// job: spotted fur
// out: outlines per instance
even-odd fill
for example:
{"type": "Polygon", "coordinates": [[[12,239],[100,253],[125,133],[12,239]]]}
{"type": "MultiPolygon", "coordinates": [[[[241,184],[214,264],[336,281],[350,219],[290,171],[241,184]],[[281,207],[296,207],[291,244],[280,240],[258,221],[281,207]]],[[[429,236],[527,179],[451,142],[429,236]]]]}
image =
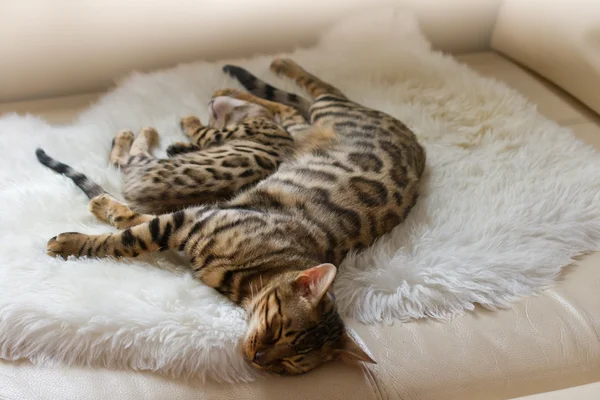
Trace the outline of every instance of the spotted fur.
{"type": "MultiPolygon", "coordinates": [[[[151,156],[150,150],[158,134],[151,128],[145,128],[134,140],[132,132],[122,132],[117,136],[111,157],[114,163],[120,166],[125,175],[124,194],[126,202],[133,210],[143,213],[159,214],[176,211],[188,206],[209,203],[230,198],[272,174],[284,160],[291,157],[294,151],[294,139],[275,118],[275,113],[281,114],[281,109],[270,111],[256,104],[219,96],[210,103],[211,124],[204,126],[196,116],[183,118],[181,124],[183,131],[191,138],[191,143],[175,143],[167,148],[169,158],[161,159],[151,156]]],[[[296,111],[288,107],[284,109],[296,116],[296,111]]]]}
{"type": "MultiPolygon", "coordinates": [[[[348,99],[336,88],[315,77],[290,60],[277,59],[270,65],[273,71],[296,81],[314,99],[310,109],[311,129],[320,146],[281,164],[276,172],[232,199],[218,204],[189,208],[170,214],[149,217],[148,221],[115,234],[89,235],[78,233],[64,233],[48,241],[47,251],[51,256],[134,257],[145,252],[177,249],[189,254],[195,276],[247,310],[249,326],[244,341],[244,354],[254,366],[281,374],[297,374],[306,372],[334,358],[373,362],[347,331],[338,313],[331,286],[339,264],[350,251],[360,251],[402,222],[417,201],[420,179],[425,167],[425,153],[412,131],[400,121],[382,112],[367,108],[348,99]]],[[[273,104],[245,92],[222,90],[219,94],[269,107],[273,104]]]]}
{"type": "Polygon", "coordinates": [[[131,131],[119,132],[113,140],[110,161],[121,168],[125,175],[124,195],[126,203],[119,202],[85,175],[50,157],[41,149],[36,149],[36,156],[41,163],[71,179],[90,199],[90,210],[96,217],[118,228],[123,229],[149,220],[149,216],[178,210],[190,206],[225,200],[250,187],[274,172],[283,161],[293,156],[296,149],[302,150],[302,146],[295,146],[293,139],[284,127],[291,127],[297,133],[307,129],[307,121],[293,108],[273,103],[269,109],[257,104],[225,97],[212,99],[209,105],[210,116],[210,126],[204,126],[196,116],[185,117],[181,121],[181,128],[191,139],[190,143],[181,142],[170,145],[167,149],[168,158],[161,159],[152,156],[151,151],[158,140],[158,133],[151,127],[142,129],[136,138],[131,131]]]}

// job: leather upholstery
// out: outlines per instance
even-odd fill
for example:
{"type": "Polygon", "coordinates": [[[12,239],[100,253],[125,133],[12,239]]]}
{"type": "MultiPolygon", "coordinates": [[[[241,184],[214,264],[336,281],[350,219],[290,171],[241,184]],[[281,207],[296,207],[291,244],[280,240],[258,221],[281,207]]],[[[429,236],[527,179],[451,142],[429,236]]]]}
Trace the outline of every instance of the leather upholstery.
{"type": "Polygon", "coordinates": [[[500,8],[492,39],[492,48],[504,54],[547,78],[573,95],[600,114],[600,2],[595,0],[559,1],[535,0],[504,0],[500,8]]]}
{"type": "Polygon", "coordinates": [[[594,383],[566,389],[543,393],[540,393],[524,397],[520,397],[512,400],[574,400],[572,399],[581,400],[597,400],[600,392],[600,382],[594,383]]]}
{"type": "MultiPolygon", "coordinates": [[[[361,368],[347,366],[341,363],[333,363],[304,376],[289,378],[271,377],[253,383],[233,385],[175,380],[146,373],[83,368],[37,367],[25,362],[0,362],[0,399],[103,399],[116,397],[126,399],[258,399],[411,399],[504,399],[563,389],[600,381],[600,303],[597,296],[600,283],[600,253],[581,257],[561,275],[559,283],[538,296],[523,299],[508,310],[490,311],[480,309],[446,323],[425,321],[389,326],[354,326],[379,363],[361,368]]],[[[579,138],[600,149],[600,117],[591,113],[559,89],[536,77],[495,53],[477,53],[457,57],[483,74],[503,80],[538,104],[540,112],[566,126],[570,126],[579,138]]],[[[22,112],[30,110],[56,122],[65,122],[96,96],[91,94],[74,98],[0,106],[0,112],[15,110],[22,112]]],[[[600,387],[593,385],[584,389],[594,391],[600,399],[600,387]]],[[[582,393],[580,388],[573,388],[575,394],[582,393]]]]}
{"type": "Polygon", "coordinates": [[[84,1],[78,0],[2,0],[0,6],[0,102],[75,94],[105,89],[117,78],[134,70],[148,70],[199,59],[210,60],[247,56],[257,53],[267,54],[314,42],[328,25],[351,13],[378,6],[400,4],[416,12],[425,33],[435,46],[446,51],[478,51],[487,49],[499,0],[287,0],[283,1],[263,0],[188,0],[166,1],[120,0],[84,1]]]}

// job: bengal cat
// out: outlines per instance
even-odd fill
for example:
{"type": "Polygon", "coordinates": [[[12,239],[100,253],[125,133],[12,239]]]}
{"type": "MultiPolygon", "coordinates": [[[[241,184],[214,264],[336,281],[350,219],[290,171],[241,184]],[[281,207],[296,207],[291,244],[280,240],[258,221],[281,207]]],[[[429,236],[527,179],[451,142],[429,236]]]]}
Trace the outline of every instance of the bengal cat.
{"type": "MultiPolygon", "coordinates": [[[[155,158],[150,154],[158,139],[158,134],[154,128],[143,128],[135,138],[131,131],[119,132],[114,139],[109,160],[121,168],[125,175],[124,196],[127,204],[121,203],[82,174],[75,171],[69,166],[53,159],[40,149],[36,150],[36,156],[41,163],[73,180],[90,198],[90,210],[99,219],[122,229],[148,221],[148,217],[140,213],[160,214],[179,210],[188,206],[204,204],[231,198],[237,193],[250,187],[274,172],[281,162],[306,149],[310,144],[306,137],[296,144],[291,136],[305,133],[309,126],[305,118],[294,108],[282,105],[269,109],[257,104],[228,97],[215,97],[209,104],[209,125],[205,127],[195,115],[181,119],[181,129],[191,138],[191,143],[174,143],[167,148],[168,159],[155,158]]],[[[307,108],[305,99],[297,98],[289,103],[300,109],[307,108]]]]}
{"type": "MultiPolygon", "coordinates": [[[[172,249],[183,251],[190,256],[194,276],[248,310],[248,328],[244,340],[244,355],[255,367],[282,374],[301,374],[338,357],[356,361],[374,362],[349,335],[337,310],[332,290],[336,269],[348,252],[364,249],[403,221],[417,200],[420,180],[425,167],[425,153],[412,131],[401,122],[382,112],[367,108],[348,99],[336,88],[322,81],[289,59],[275,59],[270,66],[274,72],[295,80],[311,96],[310,118],[315,135],[323,137],[322,147],[283,163],[276,172],[231,200],[213,205],[198,206],[159,216],[146,216],[147,222],[114,234],[90,235],[79,233],[62,233],[48,242],[47,251],[51,256],[134,257],[141,253],[172,249]]],[[[248,93],[231,90],[223,90],[216,94],[257,103],[273,110],[281,105],[257,98],[248,93]]],[[[225,67],[226,72],[236,75],[235,67],[225,67]]]]}

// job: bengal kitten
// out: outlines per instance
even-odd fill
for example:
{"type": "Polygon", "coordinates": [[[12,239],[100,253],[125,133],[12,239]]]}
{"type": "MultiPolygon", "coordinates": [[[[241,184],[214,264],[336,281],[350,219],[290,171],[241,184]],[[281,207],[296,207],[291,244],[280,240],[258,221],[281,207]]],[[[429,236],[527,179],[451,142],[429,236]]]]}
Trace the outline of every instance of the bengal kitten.
{"type": "MultiPolygon", "coordinates": [[[[36,150],[36,156],[41,163],[73,180],[90,198],[90,210],[99,219],[122,229],[148,221],[148,217],[138,213],[160,214],[175,211],[194,205],[204,204],[231,198],[236,194],[252,186],[274,172],[283,161],[293,156],[296,150],[303,151],[302,142],[297,147],[286,126],[294,136],[303,132],[309,127],[305,118],[294,108],[281,105],[272,111],[258,104],[229,97],[215,97],[209,104],[209,125],[205,127],[195,115],[181,119],[181,129],[191,138],[191,143],[174,143],[167,148],[168,159],[160,159],[152,156],[151,152],[158,140],[158,134],[154,128],[143,128],[135,138],[131,131],[119,132],[114,139],[109,160],[121,168],[125,175],[124,196],[127,204],[121,203],[84,175],[75,171],[69,166],[53,159],[40,149],[36,150]]],[[[302,110],[304,98],[288,102],[302,110]]]]}
{"type": "MultiPolygon", "coordinates": [[[[337,357],[357,361],[374,362],[349,335],[337,310],[331,287],[339,264],[348,252],[364,249],[403,221],[417,200],[420,180],[426,161],[424,150],[408,127],[388,114],[367,108],[349,100],[337,89],[307,72],[289,59],[276,59],[270,66],[275,73],[294,79],[314,100],[310,108],[310,119],[317,136],[325,137],[323,147],[283,163],[275,173],[229,201],[214,205],[195,207],[160,216],[147,216],[149,221],[114,234],[88,235],[77,233],[62,233],[48,242],[47,253],[53,256],[134,257],[141,253],[171,249],[182,250],[190,256],[194,276],[245,308],[248,313],[248,328],[244,340],[244,355],[255,367],[282,374],[301,374],[337,357]]],[[[222,90],[216,94],[257,103],[273,110],[282,105],[234,90],[222,90]]],[[[235,69],[225,67],[229,73],[236,75],[235,69]]]]}

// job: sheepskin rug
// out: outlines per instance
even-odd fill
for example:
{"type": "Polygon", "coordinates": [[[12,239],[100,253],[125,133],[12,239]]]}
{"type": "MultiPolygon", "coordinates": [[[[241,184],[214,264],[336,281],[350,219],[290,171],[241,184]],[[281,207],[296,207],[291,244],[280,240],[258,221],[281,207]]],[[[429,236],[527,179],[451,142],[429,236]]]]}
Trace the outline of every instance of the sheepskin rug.
{"type": "MultiPolygon", "coordinates": [[[[473,309],[476,303],[491,308],[505,307],[515,299],[536,293],[554,283],[559,271],[578,254],[600,248],[600,155],[573,137],[572,133],[538,114],[532,104],[500,82],[484,78],[446,55],[433,51],[411,15],[390,9],[356,16],[332,27],[314,47],[295,51],[290,56],[312,72],[342,89],[350,98],[398,117],[415,131],[428,150],[428,165],[419,202],[407,221],[362,254],[348,256],[335,283],[341,309],[349,320],[369,323],[403,321],[427,317],[445,319],[473,309]]],[[[277,78],[267,70],[271,57],[262,56],[250,59],[192,63],[153,73],[131,75],[68,125],[54,126],[32,116],[5,115],[0,120],[0,243],[0,357],[7,360],[26,359],[42,364],[78,364],[155,371],[165,374],[228,381],[253,380],[257,375],[242,359],[239,340],[245,329],[244,313],[217,293],[191,278],[176,256],[163,254],[124,262],[102,259],[53,259],[45,255],[46,240],[63,231],[99,233],[111,230],[88,213],[86,197],[69,180],[40,166],[33,155],[36,147],[86,173],[110,192],[120,193],[120,173],[106,163],[112,137],[117,130],[155,126],[161,134],[160,155],[170,142],[185,140],[177,125],[180,117],[194,112],[207,121],[206,105],[213,90],[238,85],[219,70],[225,62],[240,64],[278,86],[300,93],[291,82],[277,78]]]]}

